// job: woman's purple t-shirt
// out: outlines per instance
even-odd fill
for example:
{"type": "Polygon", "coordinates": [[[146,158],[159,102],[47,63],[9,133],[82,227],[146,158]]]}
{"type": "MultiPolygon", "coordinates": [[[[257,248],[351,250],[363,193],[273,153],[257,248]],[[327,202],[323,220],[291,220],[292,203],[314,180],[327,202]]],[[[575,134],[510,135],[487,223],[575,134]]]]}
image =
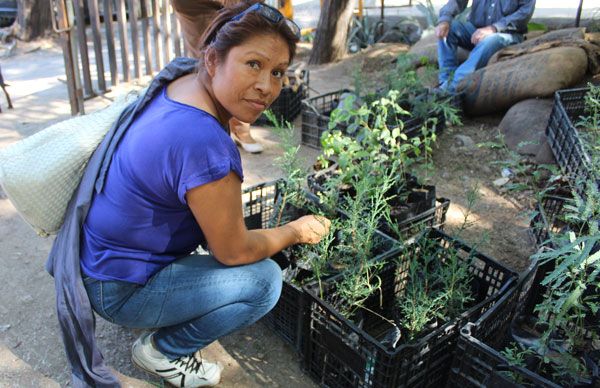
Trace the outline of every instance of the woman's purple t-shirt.
{"type": "Polygon", "coordinates": [[[232,170],[243,180],[241,160],[238,149],[226,131],[213,116],[197,108],[168,99],[165,87],[137,117],[120,142],[113,156],[103,191],[95,195],[83,228],[81,247],[81,265],[83,273],[93,278],[103,280],[120,280],[144,285],[151,276],[178,258],[187,255],[204,242],[204,237],[186,201],[185,194],[190,189],[223,178],[232,170]]]}

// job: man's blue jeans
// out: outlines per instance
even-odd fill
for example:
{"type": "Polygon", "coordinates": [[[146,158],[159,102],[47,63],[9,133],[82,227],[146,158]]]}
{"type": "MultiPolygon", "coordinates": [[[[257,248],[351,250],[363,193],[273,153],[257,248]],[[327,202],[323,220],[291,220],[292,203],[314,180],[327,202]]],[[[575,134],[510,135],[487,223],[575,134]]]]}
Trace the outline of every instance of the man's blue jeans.
{"type": "Polygon", "coordinates": [[[225,266],[209,255],[192,255],[175,261],[156,274],[144,285],[118,281],[101,281],[84,276],[84,283],[93,308],[98,314],[109,321],[126,327],[150,329],[158,329],[152,338],[159,351],[171,359],[190,355],[221,337],[255,322],[270,311],[275,305],[280,297],[282,282],[281,268],[269,258],[253,264],[233,267],[225,266]]]}
{"type": "Polygon", "coordinates": [[[438,40],[438,50],[439,76],[440,88],[448,90],[450,92],[454,92],[461,80],[478,69],[485,66],[494,53],[505,47],[522,42],[524,37],[520,34],[502,33],[495,33],[486,37],[475,46],[471,42],[471,37],[477,28],[469,22],[465,22],[453,21],[450,28],[447,38],[438,40]],[[458,67],[457,52],[458,46],[471,51],[467,60],[458,67]]]}

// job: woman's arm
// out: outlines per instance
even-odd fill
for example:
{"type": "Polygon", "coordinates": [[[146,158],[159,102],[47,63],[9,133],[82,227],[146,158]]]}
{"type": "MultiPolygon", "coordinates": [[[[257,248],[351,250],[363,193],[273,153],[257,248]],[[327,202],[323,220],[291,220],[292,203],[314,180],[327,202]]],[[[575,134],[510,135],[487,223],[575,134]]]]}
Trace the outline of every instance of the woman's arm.
{"type": "Polygon", "coordinates": [[[274,254],[294,244],[301,243],[317,243],[322,237],[328,233],[330,222],[324,217],[306,216],[282,226],[270,229],[248,230],[244,224],[241,199],[241,182],[235,173],[231,172],[226,176],[219,180],[189,190],[186,194],[187,202],[206,238],[210,249],[217,260],[226,265],[239,265],[252,263],[274,254]]]}

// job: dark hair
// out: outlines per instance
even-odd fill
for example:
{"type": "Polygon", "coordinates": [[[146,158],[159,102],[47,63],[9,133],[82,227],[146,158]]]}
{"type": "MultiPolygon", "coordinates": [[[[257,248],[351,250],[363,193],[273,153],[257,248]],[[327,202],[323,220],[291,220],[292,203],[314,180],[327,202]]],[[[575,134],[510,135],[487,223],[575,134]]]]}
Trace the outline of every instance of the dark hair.
{"type": "Polygon", "coordinates": [[[211,47],[215,50],[218,60],[223,61],[232,48],[241,45],[250,38],[257,35],[273,33],[278,34],[284,39],[288,46],[290,63],[291,63],[294,57],[298,40],[295,34],[286,25],[284,20],[276,24],[272,23],[256,12],[250,12],[243,16],[240,20],[233,22],[228,22],[234,17],[256,3],[263,2],[259,0],[245,0],[233,6],[223,8],[217,12],[216,16],[204,32],[201,38],[202,45],[200,48],[201,53],[199,66],[202,66],[204,54],[207,48],[211,47]]]}

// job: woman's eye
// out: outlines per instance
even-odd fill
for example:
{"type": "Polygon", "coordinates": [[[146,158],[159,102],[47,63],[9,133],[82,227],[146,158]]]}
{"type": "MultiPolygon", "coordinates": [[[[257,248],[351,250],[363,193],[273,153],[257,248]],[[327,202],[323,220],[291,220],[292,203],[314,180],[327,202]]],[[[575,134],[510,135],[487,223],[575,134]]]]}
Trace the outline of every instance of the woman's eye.
{"type": "Polygon", "coordinates": [[[274,70],[273,72],[273,76],[275,76],[277,78],[283,78],[284,74],[285,73],[279,70],[274,70]]]}
{"type": "Polygon", "coordinates": [[[248,66],[249,66],[253,69],[260,69],[260,66],[258,62],[256,61],[249,61],[248,63],[247,61],[248,66]]]}

